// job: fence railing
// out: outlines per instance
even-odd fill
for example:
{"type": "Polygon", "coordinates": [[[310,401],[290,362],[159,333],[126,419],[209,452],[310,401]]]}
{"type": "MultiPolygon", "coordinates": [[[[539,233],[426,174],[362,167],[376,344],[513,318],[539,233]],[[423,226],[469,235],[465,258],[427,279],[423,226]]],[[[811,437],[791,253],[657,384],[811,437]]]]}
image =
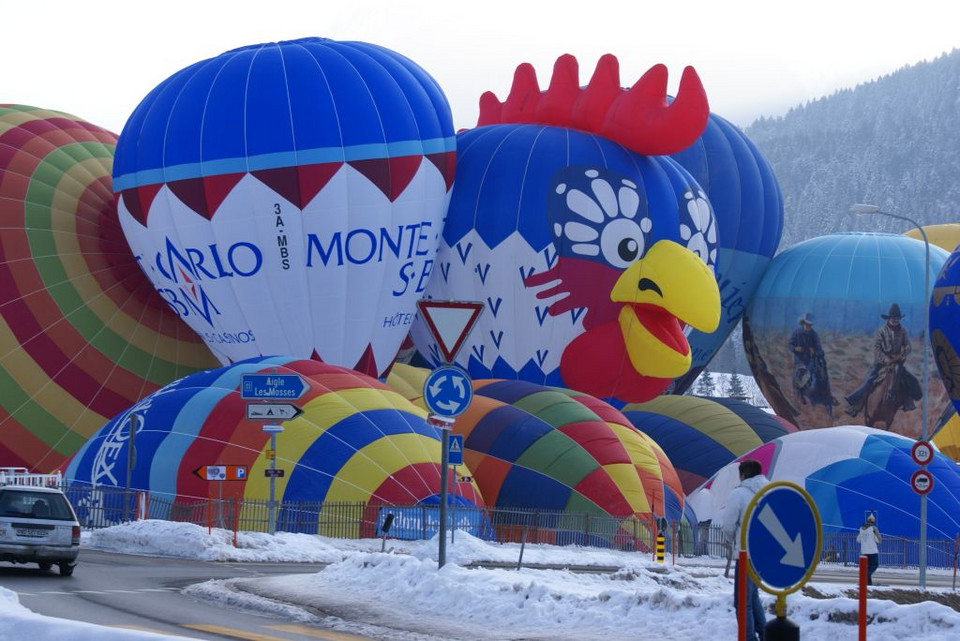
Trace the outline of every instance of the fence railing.
{"type": "MultiPolygon", "coordinates": [[[[503,508],[451,506],[447,511],[447,530],[465,531],[478,538],[503,543],[544,543],[556,545],[579,545],[652,554],[655,549],[657,534],[663,533],[667,553],[687,557],[701,556],[725,558],[729,553],[719,526],[705,523],[692,527],[685,523],[669,522],[661,532],[653,518],[618,518],[583,513],[503,508]]],[[[107,527],[139,518],[161,519],[237,531],[269,532],[269,502],[264,499],[213,499],[148,493],[114,487],[64,483],[63,488],[75,509],[82,527],[89,529],[107,527]]],[[[421,540],[432,538],[439,532],[439,505],[376,505],[356,503],[282,502],[277,504],[275,531],[296,532],[344,539],[375,538],[384,534],[382,529],[388,514],[394,515],[387,536],[392,539],[421,540]]],[[[885,536],[880,546],[880,562],[883,567],[911,568],[919,565],[919,540],[885,536]]],[[[855,532],[825,533],[820,563],[856,565],[860,556],[855,532]]],[[[960,539],[927,539],[927,566],[937,568],[955,568],[960,554],[960,539]]]]}

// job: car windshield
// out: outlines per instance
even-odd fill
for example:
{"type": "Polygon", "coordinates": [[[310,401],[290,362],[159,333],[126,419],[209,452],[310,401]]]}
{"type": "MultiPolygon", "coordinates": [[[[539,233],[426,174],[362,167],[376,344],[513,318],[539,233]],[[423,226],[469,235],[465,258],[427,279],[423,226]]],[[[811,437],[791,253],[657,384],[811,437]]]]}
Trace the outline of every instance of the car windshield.
{"type": "Polygon", "coordinates": [[[65,497],[60,494],[17,489],[5,489],[0,492],[0,517],[10,517],[35,518],[61,520],[73,520],[74,516],[65,497]]]}

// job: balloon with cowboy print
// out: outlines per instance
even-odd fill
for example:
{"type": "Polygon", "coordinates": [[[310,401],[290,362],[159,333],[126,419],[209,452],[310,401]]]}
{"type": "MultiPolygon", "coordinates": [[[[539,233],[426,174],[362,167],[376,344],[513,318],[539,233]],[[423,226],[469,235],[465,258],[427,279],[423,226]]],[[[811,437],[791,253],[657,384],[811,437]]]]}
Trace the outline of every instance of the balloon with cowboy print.
{"type": "Polygon", "coordinates": [[[439,86],[422,68],[396,52],[372,44],[308,38],[239,48],[179,70],[152,90],[134,111],[119,138],[113,172],[122,229],[143,270],[167,304],[197,332],[223,364],[262,355],[287,354],[338,364],[377,376],[386,373],[409,330],[415,308],[430,277],[454,171],[455,143],[449,106],[439,86]]]}
{"type": "MultiPolygon", "coordinates": [[[[927,302],[923,294],[925,259],[925,243],[905,236],[874,233],[840,233],[807,240],[782,252],[770,264],[746,313],[744,324],[744,346],[754,376],[768,401],[776,412],[802,429],[848,424],[862,424],[917,438],[922,435],[922,347],[928,338],[924,325],[927,302]]],[[[944,384],[930,365],[927,394],[928,436],[934,434],[939,417],[949,401],[944,384]]],[[[948,256],[945,251],[931,245],[929,272],[930,283],[948,256]]]]}

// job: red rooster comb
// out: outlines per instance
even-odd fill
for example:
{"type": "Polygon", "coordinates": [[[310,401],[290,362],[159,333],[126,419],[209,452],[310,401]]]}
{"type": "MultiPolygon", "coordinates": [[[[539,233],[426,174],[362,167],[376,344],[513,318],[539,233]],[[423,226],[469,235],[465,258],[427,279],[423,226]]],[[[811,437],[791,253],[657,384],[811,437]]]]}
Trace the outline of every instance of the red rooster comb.
{"type": "Polygon", "coordinates": [[[574,56],[566,54],[557,59],[548,90],[541,93],[534,68],[527,62],[517,67],[510,93],[502,104],[492,92],[485,92],[480,99],[480,114],[477,126],[505,123],[528,123],[568,127],[604,136],[638,153],[646,155],[666,155],[678,152],[692,145],[704,132],[709,118],[709,107],[703,86],[694,68],[689,66],[684,69],[676,99],[668,102],[666,93],[668,73],[663,63],[653,66],[628,90],[620,87],[618,59],[610,53],[600,58],[589,84],[582,90],[579,85],[578,62],[574,56]]]}

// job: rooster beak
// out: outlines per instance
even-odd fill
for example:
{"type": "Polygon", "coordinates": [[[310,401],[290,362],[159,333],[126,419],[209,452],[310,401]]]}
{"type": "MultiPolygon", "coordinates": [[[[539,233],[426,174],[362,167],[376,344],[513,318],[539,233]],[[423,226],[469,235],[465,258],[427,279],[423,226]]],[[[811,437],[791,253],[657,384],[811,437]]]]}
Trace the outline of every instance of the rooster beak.
{"type": "Polygon", "coordinates": [[[691,251],[672,241],[662,240],[654,244],[644,256],[625,270],[612,289],[610,297],[613,302],[623,304],[618,317],[628,356],[635,370],[641,375],[659,378],[675,378],[687,372],[691,364],[690,348],[683,331],[684,324],[709,334],[717,329],[720,317],[720,295],[714,275],[702,260],[691,251]]]}

